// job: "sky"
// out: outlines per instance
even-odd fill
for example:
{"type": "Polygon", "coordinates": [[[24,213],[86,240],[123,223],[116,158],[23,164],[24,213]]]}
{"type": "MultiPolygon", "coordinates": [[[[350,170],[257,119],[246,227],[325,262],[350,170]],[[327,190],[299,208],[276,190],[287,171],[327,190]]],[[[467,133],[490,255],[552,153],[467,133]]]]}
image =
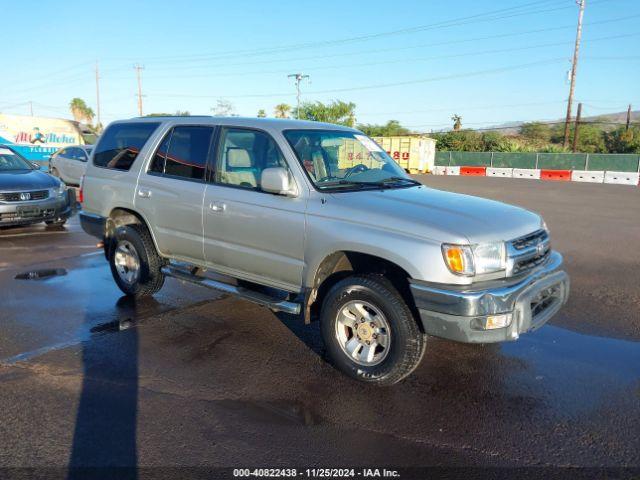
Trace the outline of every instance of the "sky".
{"type": "MultiPolygon", "coordinates": [[[[578,12],[575,0],[467,0],[447,1],[309,0],[162,1],[136,0],[23,2],[0,0],[3,13],[0,113],[33,114],[70,119],[69,101],[78,96],[96,111],[95,63],[100,71],[100,102],[102,123],[138,115],[135,65],[142,65],[143,113],[176,112],[210,115],[219,99],[230,101],[238,115],[255,116],[260,108],[272,117],[275,104],[296,104],[295,84],[288,74],[300,72],[310,75],[310,81],[301,82],[302,101],[329,101],[337,99],[355,103],[357,123],[384,123],[392,118],[419,132],[450,128],[452,114],[462,115],[463,127],[481,128],[510,121],[555,120],[564,117],[578,12]]],[[[640,0],[587,0],[575,98],[584,103],[583,116],[624,111],[630,102],[640,108],[640,29],[640,0]]]]}

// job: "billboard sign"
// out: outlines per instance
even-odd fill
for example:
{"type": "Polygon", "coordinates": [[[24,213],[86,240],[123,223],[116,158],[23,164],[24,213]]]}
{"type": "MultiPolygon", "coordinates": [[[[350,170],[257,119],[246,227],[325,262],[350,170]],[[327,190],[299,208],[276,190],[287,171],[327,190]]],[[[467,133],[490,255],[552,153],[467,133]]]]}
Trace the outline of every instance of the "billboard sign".
{"type": "Polygon", "coordinates": [[[0,144],[9,145],[30,161],[47,162],[50,155],[59,149],[71,145],[84,144],[77,122],[69,120],[43,117],[0,114],[0,144]]]}

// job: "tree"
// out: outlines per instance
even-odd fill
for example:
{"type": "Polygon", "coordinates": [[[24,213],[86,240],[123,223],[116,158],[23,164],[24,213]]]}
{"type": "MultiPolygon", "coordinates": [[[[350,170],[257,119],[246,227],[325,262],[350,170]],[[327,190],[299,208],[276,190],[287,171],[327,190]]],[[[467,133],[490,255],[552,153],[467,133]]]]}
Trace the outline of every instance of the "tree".
{"type": "Polygon", "coordinates": [[[543,142],[547,142],[551,141],[552,131],[549,125],[541,122],[531,122],[522,124],[520,128],[520,135],[525,138],[530,140],[543,142]]]}
{"type": "Polygon", "coordinates": [[[513,151],[515,147],[513,143],[510,138],[498,132],[493,131],[489,131],[482,134],[481,137],[483,145],[483,151],[494,152],[506,152],[513,151]]]}
{"type": "Polygon", "coordinates": [[[484,151],[484,143],[482,139],[482,135],[477,132],[470,130],[461,130],[457,131],[451,131],[444,133],[434,134],[433,136],[436,140],[436,149],[442,151],[484,151]]]}
{"type": "Polygon", "coordinates": [[[266,111],[264,109],[260,109],[259,111],[258,109],[257,117],[260,118],[264,118],[268,115],[266,115],[266,111]]]}
{"type": "Polygon", "coordinates": [[[462,127],[462,122],[461,124],[462,117],[456,114],[454,114],[450,119],[454,121],[453,130],[456,131],[460,131],[462,127]]]}
{"type": "Polygon", "coordinates": [[[217,99],[216,107],[210,108],[214,112],[214,116],[238,116],[235,113],[235,108],[232,102],[222,99],[217,99]]]}
{"type": "Polygon", "coordinates": [[[170,116],[189,116],[191,115],[189,111],[183,111],[177,110],[174,114],[166,113],[153,113],[145,115],[147,117],[151,117],[170,116]]]}
{"type": "Polygon", "coordinates": [[[615,130],[604,134],[604,139],[606,148],[609,153],[640,153],[640,127],[633,126],[627,130],[623,125],[615,130]]]}
{"type": "Polygon", "coordinates": [[[289,115],[292,109],[290,105],[283,103],[276,105],[274,109],[274,113],[276,118],[289,118],[289,115]]]}
{"type": "Polygon", "coordinates": [[[355,104],[351,102],[347,103],[339,100],[335,100],[328,104],[320,102],[306,102],[301,105],[299,111],[296,108],[296,117],[300,119],[338,124],[353,127],[355,124],[355,104]]]}
{"type": "Polygon", "coordinates": [[[366,134],[370,136],[401,136],[411,134],[410,130],[400,125],[399,121],[395,120],[389,120],[386,124],[382,125],[370,124],[360,124],[356,127],[362,131],[366,134]]]}
{"type": "Polygon", "coordinates": [[[74,118],[77,122],[83,122],[91,124],[93,119],[95,115],[93,111],[81,98],[76,97],[71,100],[69,106],[72,114],[74,118]]]}

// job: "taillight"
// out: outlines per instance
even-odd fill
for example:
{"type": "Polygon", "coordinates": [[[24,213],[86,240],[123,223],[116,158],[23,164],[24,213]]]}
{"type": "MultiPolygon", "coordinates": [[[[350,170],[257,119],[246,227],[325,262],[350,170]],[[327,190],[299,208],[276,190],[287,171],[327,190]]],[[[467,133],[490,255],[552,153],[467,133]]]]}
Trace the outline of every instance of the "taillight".
{"type": "Polygon", "coordinates": [[[85,175],[81,176],[79,188],[77,201],[80,203],[83,203],[84,199],[83,190],[83,186],[85,175]]]}

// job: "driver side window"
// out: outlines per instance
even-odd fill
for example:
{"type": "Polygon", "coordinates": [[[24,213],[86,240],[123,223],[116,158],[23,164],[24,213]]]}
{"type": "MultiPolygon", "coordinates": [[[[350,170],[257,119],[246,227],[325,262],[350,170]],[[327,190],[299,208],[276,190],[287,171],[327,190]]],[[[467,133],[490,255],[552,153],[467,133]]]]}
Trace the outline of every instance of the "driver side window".
{"type": "Polygon", "coordinates": [[[215,177],[215,182],[220,184],[256,190],[261,190],[260,184],[262,171],[267,168],[281,167],[289,170],[286,162],[275,142],[266,132],[237,128],[223,128],[218,154],[218,159],[215,177]]]}

